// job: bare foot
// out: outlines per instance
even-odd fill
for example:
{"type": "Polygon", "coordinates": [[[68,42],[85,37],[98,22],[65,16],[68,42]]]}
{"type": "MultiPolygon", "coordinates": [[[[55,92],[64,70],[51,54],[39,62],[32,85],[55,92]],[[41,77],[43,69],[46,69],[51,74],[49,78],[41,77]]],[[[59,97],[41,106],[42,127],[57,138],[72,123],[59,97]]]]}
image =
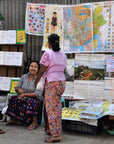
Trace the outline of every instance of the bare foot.
{"type": "Polygon", "coordinates": [[[33,130],[37,128],[38,126],[38,124],[31,124],[27,129],[29,130],[33,130]]]}
{"type": "Polygon", "coordinates": [[[12,125],[15,124],[13,125],[18,124],[18,121],[14,120],[16,119],[11,119],[11,120],[5,123],[4,125],[12,125]]]}

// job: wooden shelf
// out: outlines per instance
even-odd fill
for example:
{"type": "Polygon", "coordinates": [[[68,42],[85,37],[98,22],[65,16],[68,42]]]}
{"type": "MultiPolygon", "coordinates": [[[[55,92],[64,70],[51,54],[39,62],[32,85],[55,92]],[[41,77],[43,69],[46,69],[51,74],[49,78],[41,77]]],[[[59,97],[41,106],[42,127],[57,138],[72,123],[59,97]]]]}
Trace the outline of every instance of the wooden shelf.
{"type": "Polygon", "coordinates": [[[23,44],[0,44],[0,51],[2,51],[7,52],[5,51],[12,52],[23,52],[23,59],[22,66],[18,66],[10,65],[11,66],[7,65],[9,66],[4,65],[0,65],[0,76],[9,77],[21,77],[24,71],[24,51],[25,45],[23,44]]]}

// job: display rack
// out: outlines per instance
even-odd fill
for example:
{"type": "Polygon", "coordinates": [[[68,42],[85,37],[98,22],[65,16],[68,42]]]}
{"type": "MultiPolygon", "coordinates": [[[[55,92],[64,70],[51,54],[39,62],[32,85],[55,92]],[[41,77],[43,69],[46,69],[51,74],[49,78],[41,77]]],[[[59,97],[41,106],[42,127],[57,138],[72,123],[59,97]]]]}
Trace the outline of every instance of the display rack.
{"type": "MultiPolygon", "coordinates": [[[[21,77],[24,71],[24,57],[25,45],[23,44],[0,44],[0,51],[7,52],[22,52],[23,54],[22,64],[21,66],[17,66],[12,64],[13,65],[0,65],[0,77],[6,77],[13,78],[11,77],[19,78],[21,77]]],[[[6,97],[9,91],[5,90],[2,90],[1,88],[0,93],[1,103],[0,107],[0,111],[1,111],[5,103],[6,99],[6,97]]]]}

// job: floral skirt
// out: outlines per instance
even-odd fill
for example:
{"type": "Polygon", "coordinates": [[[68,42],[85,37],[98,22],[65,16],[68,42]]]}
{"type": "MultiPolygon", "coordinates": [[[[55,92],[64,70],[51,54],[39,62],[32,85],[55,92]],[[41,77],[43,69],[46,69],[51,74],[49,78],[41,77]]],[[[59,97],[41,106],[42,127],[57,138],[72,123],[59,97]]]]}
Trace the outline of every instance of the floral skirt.
{"type": "Polygon", "coordinates": [[[22,122],[30,124],[28,123],[32,122],[33,115],[34,116],[38,116],[39,112],[40,114],[42,110],[41,105],[41,104],[40,100],[39,100],[35,98],[28,98],[19,100],[18,97],[19,96],[13,96],[9,99],[8,108],[6,114],[12,117],[13,118],[14,118],[21,121],[22,122]]]}
{"type": "Polygon", "coordinates": [[[49,129],[52,136],[57,136],[61,134],[61,126],[62,110],[62,106],[61,97],[65,89],[65,81],[53,81],[49,82],[46,82],[45,87],[44,105],[44,123],[45,131],[49,129]]]}

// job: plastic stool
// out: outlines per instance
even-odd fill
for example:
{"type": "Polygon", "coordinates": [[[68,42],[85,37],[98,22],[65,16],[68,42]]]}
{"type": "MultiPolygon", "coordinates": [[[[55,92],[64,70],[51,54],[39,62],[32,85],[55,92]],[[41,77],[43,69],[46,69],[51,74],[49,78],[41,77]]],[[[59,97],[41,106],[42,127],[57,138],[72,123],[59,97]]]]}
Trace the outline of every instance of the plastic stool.
{"type": "Polygon", "coordinates": [[[61,99],[64,107],[66,107],[65,100],[63,97],[61,99]]]}

